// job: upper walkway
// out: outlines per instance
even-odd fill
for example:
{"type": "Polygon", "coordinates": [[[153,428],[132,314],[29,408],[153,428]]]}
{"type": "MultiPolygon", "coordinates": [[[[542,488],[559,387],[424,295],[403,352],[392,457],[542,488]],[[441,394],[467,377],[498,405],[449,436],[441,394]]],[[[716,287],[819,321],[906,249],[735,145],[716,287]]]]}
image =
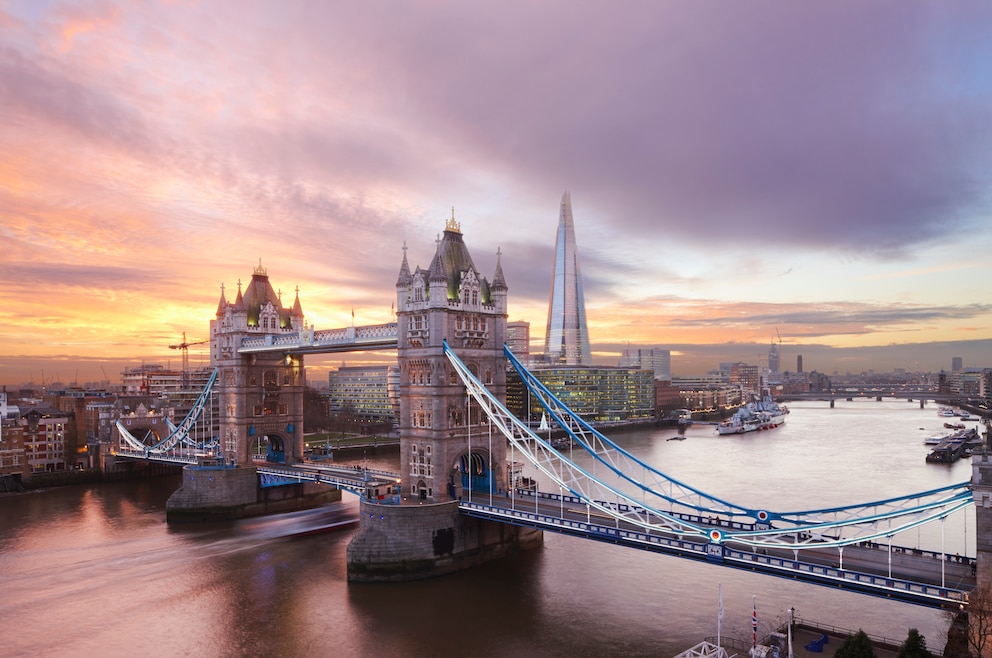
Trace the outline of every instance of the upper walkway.
{"type": "Polygon", "coordinates": [[[396,348],[398,339],[398,324],[393,322],[384,324],[342,328],[317,331],[312,327],[302,329],[299,333],[282,335],[268,335],[243,339],[242,343],[238,350],[238,354],[276,353],[299,354],[314,354],[361,351],[396,348]]]}

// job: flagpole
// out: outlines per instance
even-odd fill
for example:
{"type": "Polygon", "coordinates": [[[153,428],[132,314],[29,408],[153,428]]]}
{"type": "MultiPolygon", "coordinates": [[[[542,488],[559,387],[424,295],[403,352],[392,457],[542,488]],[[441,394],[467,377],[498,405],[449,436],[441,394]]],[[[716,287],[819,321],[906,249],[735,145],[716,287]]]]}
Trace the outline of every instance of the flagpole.
{"type": "Polygon", "coordinates": [[[719,598],[718,617],[718,621],[717,644],[718,647],[722,646],[721,641],[722,620],[723,616],[722,584],[723,583],[718,583],[718,594],[719,598]]]}
{"type": "Polygon", "coordinates": [[[789,611],[788,641],[788,658],[794,658],[792,640],[792,629],[794,617],[794,608],[790,606],[789,611]]]}
{"type": "Polygon", "coordinates": [[[752,658],[756,655],[757,639],[757,623],[756,600],[756,595],[752,595],[752,602],[753,606],[752,611],[752,645],[751,654],[752,658]]]}

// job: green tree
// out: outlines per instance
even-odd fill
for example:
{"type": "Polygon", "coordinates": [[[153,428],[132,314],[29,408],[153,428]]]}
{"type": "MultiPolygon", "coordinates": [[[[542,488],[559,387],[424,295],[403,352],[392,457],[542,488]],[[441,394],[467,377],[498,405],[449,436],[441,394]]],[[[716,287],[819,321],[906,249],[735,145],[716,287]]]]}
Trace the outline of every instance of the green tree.
{"type": "Polygon", "coordinates": [[[925,638],[917,629],[913,628],[909,630],[907,638],[901,646],[897,658],[931,658],[932,655],[927,648],[925,638]]]}
{"type": "Polygon", "coordinates": [[[875,658],[874,650],[869,638],[864,631],[859,629],[857,633],[845,639],[834,655],[837,658],[875,658]]]}

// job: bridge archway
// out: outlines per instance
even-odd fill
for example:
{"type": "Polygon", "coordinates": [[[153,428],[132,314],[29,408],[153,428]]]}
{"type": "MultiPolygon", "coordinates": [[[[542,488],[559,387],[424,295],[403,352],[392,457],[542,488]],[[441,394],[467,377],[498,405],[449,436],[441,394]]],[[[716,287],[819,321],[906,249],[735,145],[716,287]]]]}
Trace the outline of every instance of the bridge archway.
{"type": "Polygon", "coordinates": [[[255,437],[256,441],[255,449],[257,455],[264,456],[264,460],[269,463],[286,464],[287,460],[291,461],[292,453],[290,445],[291,439],[281,434],[269,432],[260,434],[255,437]]]}
{"type": "MultiPolygon", "coordinates": [[[[133,422],[129,419],[124,419],[123,423],[130,434],[144,445],[149,447],[154,446],[161,442],[168,433],[167,429],[164,434],[160,434],[158,427],[153,426],[149,423],[145,422],[133,422]]],[[[113,434],[112,438],[117,447],[123,447],[120,431],[115,426],[113,429],[113,434]]]]}
{"type": "Polygon", "coordinates": [[[153,446],[159,443],[164,437],[160,435],[156,428],[145,426],[138,426],[130,430],[132,435],[140,440],[144,444],[148,446],[153,446]]]}
{"type": "Polygon", "coordinates": [[[463,491],[468,491],[489,493],[492,483],[492,472],[489,465],[490,461],[488,453],[472,449],[471,453],[466,451],[459,456],[455,469],[458,473],[460,479],[459,483],[463,491]]]}

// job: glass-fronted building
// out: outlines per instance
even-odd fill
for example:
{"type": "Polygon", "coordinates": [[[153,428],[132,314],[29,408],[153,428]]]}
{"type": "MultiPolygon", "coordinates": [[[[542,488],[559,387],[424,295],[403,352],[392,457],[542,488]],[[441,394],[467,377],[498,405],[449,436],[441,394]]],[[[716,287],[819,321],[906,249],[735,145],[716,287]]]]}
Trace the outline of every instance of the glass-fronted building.
{"type": "Polygon", "coordinates": [[[566,191],[561,199],[559,222],[556,236],[555,251],[545,344],[544,360],[546,364],[579,365],[588,366],[592,363],[579,262],[577,250],[570,195],[566,191]]]}
{"type": "Polygon", "coordinates": [[[330,414],[351,414],[373,423],[386,422],[395,423],[398,417],[399,397],[399,370],[397,366],[390,365],[343,366],[329,373],[328,410],[330,414]]]}
{"type": "MultiPolygon", "coordinates": [[[[532,369],[533,374],[557,397],[574,412],[589,422],[601,423],[649,420],[654,416],[655,398],[653,371],[633,368],[584,366],[561,366],[532,369]]],[[[528,400],[523,384],[512,368],[507,377],[507,407],[520,418],[528,418],[532,424],[541,420],[542,407],[535,397],[528,400]]]]}

